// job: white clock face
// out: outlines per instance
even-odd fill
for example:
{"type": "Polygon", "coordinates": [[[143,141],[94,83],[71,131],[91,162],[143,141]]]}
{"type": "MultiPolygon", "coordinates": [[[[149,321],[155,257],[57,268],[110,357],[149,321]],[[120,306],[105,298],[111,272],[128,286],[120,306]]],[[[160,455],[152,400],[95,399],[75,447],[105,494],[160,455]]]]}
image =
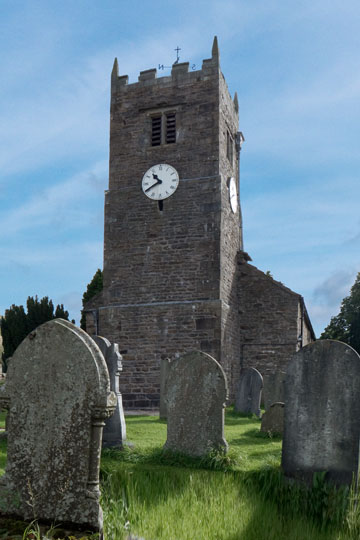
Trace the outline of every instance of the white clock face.
{"type": "Polygon", "coordinates": [[[156,200],[162,200],[171,196],[177,189],[179,182],[179,176],[175,168],[167,164],[156,164],[149,169],[144,175],[142,181],[142,189],[145,195],[151,199],[156,200]]]}
{"type": "Polygon", "coordinates": [[[233,177],[230,179],[229,186],[229,196],[231,208],[234,214],[235,212],[236,214],[238,204],[237,195],[236,183],[234,178],[233,177]]]}

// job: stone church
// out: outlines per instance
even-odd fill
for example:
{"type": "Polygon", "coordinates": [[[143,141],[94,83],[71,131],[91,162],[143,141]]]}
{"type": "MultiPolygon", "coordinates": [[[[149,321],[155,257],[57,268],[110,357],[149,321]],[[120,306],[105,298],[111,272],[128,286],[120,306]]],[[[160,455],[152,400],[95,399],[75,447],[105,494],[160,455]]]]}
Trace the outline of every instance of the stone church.
{"type": "Polygon", "coordinates": [[[203,60],[201,70],[189,70],[189,63],[174,63],[169,76],[158,77],[156,68],[140,72],[137,82],[129,84],[127,75],[119,76],[117,59],[114,64],[111,80],[109,189],[105,193],[103,291],[85,305],[87,331],[118,343],[123,357],[123,370],[120,381],[125,408],[155,407],[159,404],[160,359],[173,358],[195,349],[207,352],[221,363],[227,376],[231,399],[234,395],[241,367],[255,367],[260,371],[281,369],[294,352],[315,338],[302,297],[250,264],[251,259],[244,250],[239,192],[239,158],[243,136],[239,129],[237,93],[232,99],[220,68],[218,44],[215,36],[211,58],[203,60]]]}

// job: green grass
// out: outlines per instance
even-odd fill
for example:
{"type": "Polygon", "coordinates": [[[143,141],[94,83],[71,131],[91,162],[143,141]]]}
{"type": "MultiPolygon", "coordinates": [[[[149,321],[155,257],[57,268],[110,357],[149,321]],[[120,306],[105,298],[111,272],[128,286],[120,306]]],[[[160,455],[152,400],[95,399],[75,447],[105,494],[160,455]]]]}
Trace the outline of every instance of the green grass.
{"type": "MultiPolygon", "coordinates": [[[[230,447],[230,458],[215,453],[206,459],[191,459],[183,455],[161,451],[166,439],[166,422],[150,416],[127,416],[126,421],[129,446],[124,451],[106,450],[102,454],[101,475],[102,505],[104,513],[104,531],[106,540],[122,540],[130,533],[149,540],[349,540],[360,539],[359,512],[356,508],[346,514],[342,511],[347,500],[347,492],[334,490],[319,477],[311,491],[284,482],[280,469],[281,451],[281,439],[264,436],[259,432],[260,422],[257,418],[242,417],[229,410],[226,415],[225,435],[230,447]]],[[[3,472],[6,459],[6,441],[0,438],[0,473],[3,472]]]]}
{"type": "Polygon", "coordinates": [[[7,411],[6,411],[2,410],[4,411],[0,411],[0,428],[5,428],[5,420],[7,413],[7,411]]]}
{"type": "Polygon", "coordinates": [[[260,433],[260,421],[256,418],[243,417],[228,410],[226,417],[225,435],[230,447],[230,463],[223,462],[221,456],[218,465],[223,471],[201,469],[205,468],[214,469],[214,460],[202,460],[190,459],[180,455],[169,455],[161,450],[166,438],[166,423],[155,417],[142,416],[126,418],[128,439],[134,446],[124,452],[104,451],[102,461],[102,471],[104,527],[107,538],[119,540],[128,532],[152,540],[238,540],[340,540],[360,538],[357,510],[349,514],[347,522],[343,522],[347,493],[331,489],[321,478],[317,478],[317,485],[310,491],[285,483],[280,470],[281,450],[281,439],[268,437],[260,433]]]}

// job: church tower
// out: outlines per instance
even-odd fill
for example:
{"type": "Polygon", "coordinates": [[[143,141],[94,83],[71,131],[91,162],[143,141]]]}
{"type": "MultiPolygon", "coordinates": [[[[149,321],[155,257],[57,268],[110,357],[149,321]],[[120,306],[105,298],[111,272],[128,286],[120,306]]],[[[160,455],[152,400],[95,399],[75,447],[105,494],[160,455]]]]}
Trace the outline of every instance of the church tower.
{"type": "Polygon", "coordinates": [[[173,358],[194,349],[207,352],[221,363],[227,375],[230,389],[239,372],[240,345],[237,288],[237,254],[242,248],[242,227],[238,187],[241,135],[238,131],[238,104],[237,95],[232,99],[220,69],[218,44],[215,36],[211,58],[203,61],[201,70],[189,70],[189,63],[174,63],[170,76],[158,77],[156,68],[140,72],[138,81],[129,85],[127,76],[119,76],[117,59],[114,64],[111,80],[110,161],[109,188],[105,195],[104,267],[104,290],[86,308],[88,329],[92,324],[94,332],[118,343],[123,356],[121,383],[124,404],[128,407],[151,407],[159,404],[160,359],[173,358]]]}

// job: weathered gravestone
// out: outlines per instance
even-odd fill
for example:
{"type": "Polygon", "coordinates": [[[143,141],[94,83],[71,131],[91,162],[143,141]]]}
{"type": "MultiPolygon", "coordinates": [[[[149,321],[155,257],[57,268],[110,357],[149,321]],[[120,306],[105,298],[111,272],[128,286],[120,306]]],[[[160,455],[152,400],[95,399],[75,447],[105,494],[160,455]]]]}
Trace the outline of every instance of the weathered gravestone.
{"type": "Polygon", "coordinates": [[[263,380],[261,374],[254,368],[244,368],[240,370],[240,379],[235,401],[235,411],[247,414],[254,414],[260,417],[260,407],[261,395],[263,384],[263,380]]]}
{"type": "Polygon", "coordinates": [[[167,382],[167,440],[164,448],[194,456],[202,456],[215,449],[227,451],[228,446],[224,436],[224,409],[227,396],[227,385],[225,373],[219,363],[209,355],[195,350],[171,362],[167,382]]]}
{"type": "Polygon", "coordinates": [[[359,462],[360,410],[360,356],[349,345],[333,340],[319,340],[306,346],[294,355],[288,366],[285,382],[285,402],[284,431],[282,455],[282,466],[286,476],[298,478],[310,483],[314,472],[327,471],[326,478],[338,484],[351,484],[354,473],[357,477],[359,462]]]}
{"type": "Polygon", "coordinates": [[[123,443],[126,439],[126,427],[122,401],[122,396],[119,389],[119,379],[122,369],[122,358],[119,352],[118,345],[115,343],[111,344],[106,338],[98,336],[92,336],[93,339],[100,349],[105,359],[109,374],[110,380],[110,390],[113,391],[117,398],[117,403],[114,414],[105,420],[105,426],[103,430],[103,437],[102,441],[103,447],[122,447],[123,443]]]}
{"type": "Polygon", "coordinates": [[[276,402],[271,405],[266,411],[263,415],[261,421],[261,432],[267,433],[271,435],[274,434],[282,434],[284,425],[284,402],[276,402]]]}
{"type": "Polygon", "coordinates": [[[116,403],[115,395],[110,392],[109,377],[105,361],[98,347],[86,333],[67,321],[55,319],[40,326],[28,335],[15,352],[10,363],[5,384],[1,390],[0,404],[9,407],[7,462],[5,475],[0,479],[0,515],[17,516],[25,520],[36,519],[56,523],[68,524],[76,528],[88,528],[99,532],[102,528],[102,513],[99,501],[99,471],[102,433],[104,421],[114,410],[116,403]]]}
{"type": "Polygon", "coordinates": [[[279,370],[266,370],[263,374],[263,384],[262,397],[265,410],[267,411],[273,403],[280,402],[284,402],[284,383],[286,372],[279,370]]]}
{"type": "Polygon", "coordinates": [[[160,396],[159,415],[160,419],[167,419],[167,404],[166,400],[167,384],[167,379],[169,371],[171,361],[168,357],[164,359],[161,359],[160,370],[160,396]]]}

